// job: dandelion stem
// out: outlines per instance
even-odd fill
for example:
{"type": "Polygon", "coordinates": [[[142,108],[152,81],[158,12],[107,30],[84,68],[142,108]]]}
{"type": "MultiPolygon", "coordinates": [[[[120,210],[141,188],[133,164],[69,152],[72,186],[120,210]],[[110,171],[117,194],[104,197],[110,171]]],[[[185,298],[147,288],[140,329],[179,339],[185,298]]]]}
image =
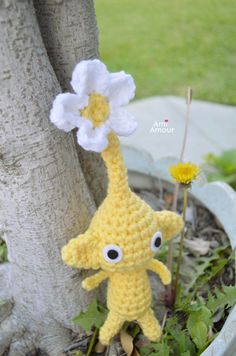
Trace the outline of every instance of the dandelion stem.
{"type": "Polygon", "coordinates": [[[98,333],[99,329],[98,330],[97,326],[92,336],[91,342],[90,342],[88,350],[86,354],[86,356],[90,356],[94,347],[95,343],[98,333]]]}
{"type": "MultiPolygon", "coordinates": [[[[180,268],[182,260],[183,250],[183,245],[185,232],[183,227],[183,230],[181,231],[181,235],[179,249],[179,253],[177,261],[177,265],[175,282],[174,289],[174,299],[175,301],[180,275],[180,268]]],[[[186,218],[187,200],[187,193],[188,189],[186,186],[183,191],[183,217],[184,227],[185,227],[186,222],[186,218]]]]}
{"type": "MultiPolygon", "coordinates": [[[[187,140],[188,129],[189,125],[190,112],[190,108],[192,100],[192,88],[188,86],[187,90],[186,101],[187,107],[185,117],[185,128],[183,141],[179,160],[183,162],[183,158],[187,140]]],[[[167,266],[171,273],[172,272],[173,266],[173,240],[168,241],[168,247],[167,266]]],[[[176,182],[174,190],[172,207],[172,211],[176,211],[177,209],[177,202],[179,190],[179,184],[177,183],[176,182]]],[[[168,300],[169,299],[171,299],[172,289],[172,284],[170,284],[167,288],[167,292],[169,296],[168,300]]]]}
{"type": "MultiPolygon", "coordinates": [[[[167,262],[167,266],[170,271],[172,271],[173,259],[173,240],[170,240],[168,243],[168,251],[167,262]]],[[[177,201],[179,190],[179,183],[176,182],[175,187],[174,185],[174,190],[172,206],[172,211],[176,212],[177,208],[177,201]]],[[[171,290],[171,285],[167,286],[170,288],[171,290]]]]}
{"type": "Polygon", "coordinates": [[[189,86],[187,90],[187,95],[186,100],[187,108],[185,116],[185,129],[183,141],[180,157],[180,161],[184,160],[183,159],[185,149],[187,140],[188,128],[189,125],[190,109],[192,98],[192,90],[189,86]]]}

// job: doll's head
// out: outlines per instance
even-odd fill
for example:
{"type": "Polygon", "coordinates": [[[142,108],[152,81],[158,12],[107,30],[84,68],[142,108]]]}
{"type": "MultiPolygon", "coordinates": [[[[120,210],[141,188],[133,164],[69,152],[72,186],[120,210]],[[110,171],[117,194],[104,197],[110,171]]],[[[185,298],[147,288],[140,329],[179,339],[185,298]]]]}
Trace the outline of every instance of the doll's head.
{"type": "Polygon", "coordinates": [[[132,269],[142,268],[150,261],[160,248],[163,241],[175,236],[182,229],[182,219],[174,213],[166,211],[158,212],[153,211],[151,207],[130,190],[127,180],[127,173],[120,150],[119,141],[115,134],[110,134],[109,139],[109,146],[102,154],[107,167],[109,180],[107,196],[95,214],[87,231],[82,235],[72,240],[63,248],[62,253],[63,260],[72,267],[83,268],[100,268],[107,271],[121,271],[132,269]]]}
{"type": "Polygon", "coordinates": [[[76,238],[71,240],[62,250],[62,258],[69,266],[80,268],[91,268],[96,269],[100,268],[107,271],[121,271],[131,269],[143,268],[153,257],[158,252],[163,240],[173,237],[182,229],[182,219],[171,212],[155,212],[133,193],[130,193],[123,202],[116,206],[112,206],[105,200],[94,217],[88,230],[83,234],[76,238]]]}

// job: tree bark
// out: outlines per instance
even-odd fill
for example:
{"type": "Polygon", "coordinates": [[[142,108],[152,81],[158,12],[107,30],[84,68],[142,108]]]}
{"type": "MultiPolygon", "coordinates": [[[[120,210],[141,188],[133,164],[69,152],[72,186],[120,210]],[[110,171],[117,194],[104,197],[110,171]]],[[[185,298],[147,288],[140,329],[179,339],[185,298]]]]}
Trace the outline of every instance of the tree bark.
{"type": "MultiPolygon", "coordinates": [[[[70,86],[71,74],[75,64],[84,59],[99,58],[98,47],[98,33],[95,16],[93,2],[92,0],[34,0],[34,4],[43,40],[52,66],[56,74],[58,80],[63,90],[70,91],[72,90],[70,86]]],[[[77,145],[77,149],[80,162],[88,186],[97,206],[101,203],[105,196],[107,188],[107,176],[104,163],[100,155],[96,153],[85,151],[77,145]]]]}
{"type": "Polygon", "coordinates": [[[84,231],[87,227],[95,210],[95,206],[79,163],[72,134],[65,134],[56,129],[49,123],[48,116],[53,98],[61,90],[44,48],[31,0],[8,0],[0,3],[0,120],[0,211],[1,233],[7,244],[9,264],[0,269],[0,296],[12,298],[14,305],[11,315],[5,313],[0,320],[0,355],[9,348],[9,356],[25,355],[34,348],[40,348],[50,355],[60,356],[65,345],[69,343],[71,336],[71,330],[76,330],[70,319],[84,309],[88,302],[88,296],[81,288],[82,272],[73,271],[62,263],[60,252],[61,248],[71,238],[84,231]],[[10,289],[1,291],[2,283],[10,289]]]}

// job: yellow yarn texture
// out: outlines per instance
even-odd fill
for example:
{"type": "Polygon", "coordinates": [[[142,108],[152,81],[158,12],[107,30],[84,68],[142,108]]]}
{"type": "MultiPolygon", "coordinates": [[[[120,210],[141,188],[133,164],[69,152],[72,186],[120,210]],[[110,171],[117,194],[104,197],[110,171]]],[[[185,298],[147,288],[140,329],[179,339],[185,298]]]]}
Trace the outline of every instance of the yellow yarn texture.
{"type": "Polygon", "coordinates": [[[175,213],[167,211],[156,212],[147,204],[131,191],[128,185],[127,172],[121,152],[119,138],[113,133],[109,133],[109,146],[101,153],[108,171],[108,188],[107,195],[94,216],[87,231],[83,234],[70,240],[68,244],[62,248],[62,257],[65,263],[75,268],[100,269],[97,273],[83,281],[82,286],[89,291],[97,287],[103,280],[108,279],[108,289],[107,304],[109,311],[108,316],[100,331],[99,338],[102,345],[109,345],[113,336],[117,334],[125,321],[137,321],[145,334],[152,342],[158,340],[161,335],[161,328],[151,308],[151,290],[147,271],[150,270],[158,274],[163,284],[169,284],[171,280],[170,272],[164,264],[154,258],[161,236],[163,240],[168,240],[178,234],[183,226],[182,218],[175,213]]]}

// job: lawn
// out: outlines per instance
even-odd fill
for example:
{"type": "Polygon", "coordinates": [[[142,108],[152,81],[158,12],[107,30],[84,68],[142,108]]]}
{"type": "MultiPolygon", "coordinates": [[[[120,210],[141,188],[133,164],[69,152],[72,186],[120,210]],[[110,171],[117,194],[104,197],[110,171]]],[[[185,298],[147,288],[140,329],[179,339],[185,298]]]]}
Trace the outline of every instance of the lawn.
{"type": "Polygon", "coordinates": [[[106,62],[110,70],[115,71],[123,69],[134,76],[137,87],[137,98],[159,95],[173,95],[184,96],[187,86],[192,86],[194,93],[194,98],[229,104],[236,104],[236,7],[235,0],[99,0],[95,0],[95,5],[100,36],[100,51],[101,59],[106,62]]]}

